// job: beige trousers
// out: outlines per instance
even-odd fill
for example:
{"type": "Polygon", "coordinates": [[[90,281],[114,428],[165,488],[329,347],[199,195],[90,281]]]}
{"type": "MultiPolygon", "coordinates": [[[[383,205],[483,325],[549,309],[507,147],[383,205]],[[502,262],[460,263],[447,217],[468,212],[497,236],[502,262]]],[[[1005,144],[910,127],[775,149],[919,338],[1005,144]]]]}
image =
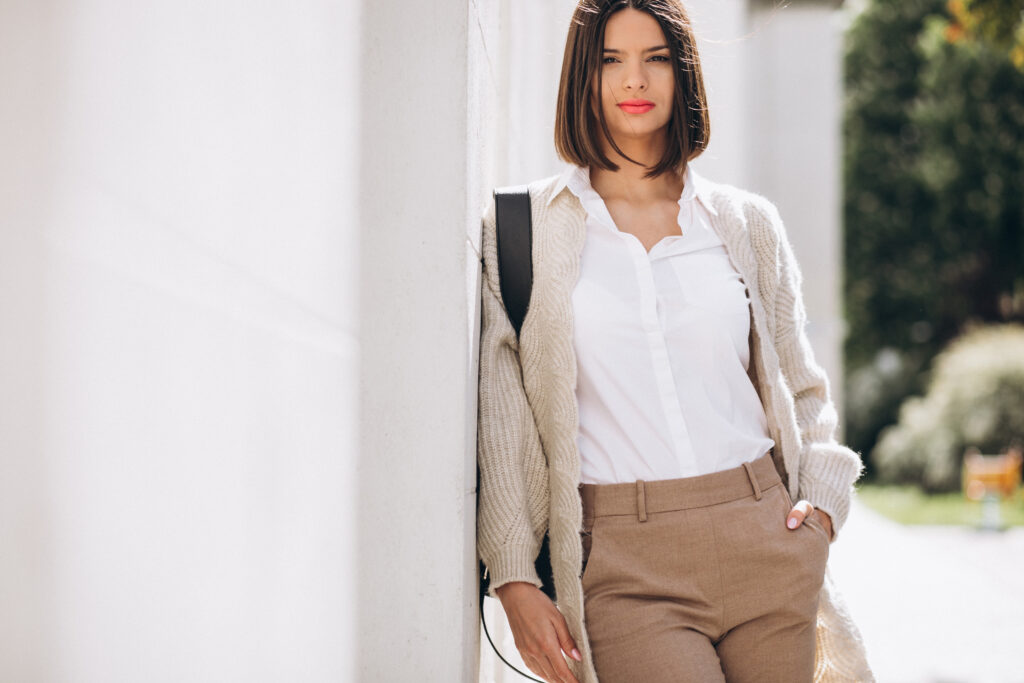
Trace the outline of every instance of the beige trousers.
{"type": "Polygon", "coordinates": [[[813,681],[817,601],[830,548],[826,530],[813,515],[794,531],[784,525],[792,503],[768,454],[734,469],[694,477],[623,484],[580,484],[584,515],[583,541],[584,557],[583,582],[585,622],[600,683],[716,683],[797,683],[813,681]]]}

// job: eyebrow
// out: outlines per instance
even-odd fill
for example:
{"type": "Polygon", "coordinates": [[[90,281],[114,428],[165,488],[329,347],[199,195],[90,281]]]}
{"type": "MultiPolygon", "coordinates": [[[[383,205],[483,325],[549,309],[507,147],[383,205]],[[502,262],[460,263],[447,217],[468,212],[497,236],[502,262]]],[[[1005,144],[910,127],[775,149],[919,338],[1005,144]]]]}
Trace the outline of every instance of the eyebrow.
{"type": "MultiPolygon", "coordinates": [[[[643,51],[645,52],[651,52],[664,49],[668,49],[669,45],[659,45],[659,46],[648,48],[643,51]]],[[[623,51],[615,49],[604,48],[603,52],[613,53],[617,54],[623,51]]]]}

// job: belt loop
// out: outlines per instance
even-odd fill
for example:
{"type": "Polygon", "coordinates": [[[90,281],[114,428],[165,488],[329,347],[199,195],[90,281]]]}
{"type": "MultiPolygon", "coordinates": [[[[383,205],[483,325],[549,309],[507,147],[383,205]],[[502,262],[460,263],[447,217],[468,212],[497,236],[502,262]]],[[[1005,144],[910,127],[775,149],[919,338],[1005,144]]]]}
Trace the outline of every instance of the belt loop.
{"type": "Polygon", "coordinates": [[[638,515],[639,521],[643,522],[647,521],[647,515],[645,494],[644,481],[642,480],[637,480],[637,499],[638,515]]]}
{"type": "Polygon", "coordinates": [[[762,493],[751,465],[748,461],[742,464],[749,478],[754,494],[755,500],[760,500],[762,497],[762,493]]]}

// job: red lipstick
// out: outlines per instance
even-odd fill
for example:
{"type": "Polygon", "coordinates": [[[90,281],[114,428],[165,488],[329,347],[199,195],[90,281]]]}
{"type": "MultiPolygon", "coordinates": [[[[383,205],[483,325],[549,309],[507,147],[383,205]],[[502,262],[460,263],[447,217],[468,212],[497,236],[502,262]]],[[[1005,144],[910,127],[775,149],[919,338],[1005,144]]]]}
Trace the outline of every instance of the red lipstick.
{"type": "Polygon", "coordinates": [[[638,99],[631,99],[616,103],[620,108],[627,113],[634,114],[642,114],[647,112],[654,108],[654,103],[646,100],[638,99]]]}

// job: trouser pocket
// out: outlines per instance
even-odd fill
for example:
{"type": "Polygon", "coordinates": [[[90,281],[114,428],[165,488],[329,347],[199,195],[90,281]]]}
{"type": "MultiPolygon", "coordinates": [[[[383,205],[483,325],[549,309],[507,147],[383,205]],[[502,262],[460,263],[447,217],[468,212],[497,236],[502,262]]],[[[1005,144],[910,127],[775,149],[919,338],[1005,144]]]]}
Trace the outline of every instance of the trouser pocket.
{"type": "Polygon", "coordinates": [[[589,562],[592,549],[593,539],[593,533],[594,519],[584,519],[583,527],[580,533],[582,548],[582,560],[580,578],[582,579],[586,572],[589,562]]]}
{"type": "MultiPolygon", "coordinates": [[[[820,544],[824,545],[824,555],[826,560],[830,553],[831,539],[826,529],[816,516],[813,513],[805,517],[804,521],[801,526],[794,530],[786,530],[795,535],[800,535],[806,526],[809,529],[812,535],[816,536],[820,544]]],[[[794,504],[784,484],[780,484],[778,487],[782,492],[785,503],[785,510],[783,520],[784,525],[789,513],[793,508],[794,504]]],[[[807,536],[806,532],[801,535],[807,536]]]]}

